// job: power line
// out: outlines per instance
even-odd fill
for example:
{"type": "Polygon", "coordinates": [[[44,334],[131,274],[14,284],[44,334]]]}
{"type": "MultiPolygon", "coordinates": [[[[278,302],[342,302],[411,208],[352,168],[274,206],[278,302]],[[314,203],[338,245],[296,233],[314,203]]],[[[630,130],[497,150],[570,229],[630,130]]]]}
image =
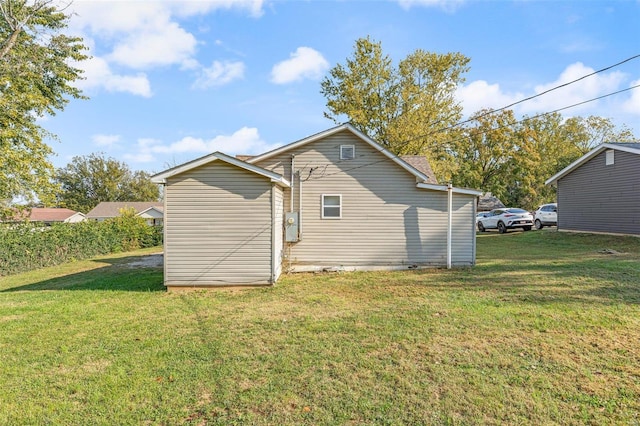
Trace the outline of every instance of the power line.
{"type": "Polygon", "coordinates": [[[554,87],[529,97],[520,100],[498,109],[489,111],[485,113],[455,124],[446,128],[441,129],[438,131],[445,131],[458,126],[484,117],[491,114],[499,112],[519,104],[533,99],[559,89],[570,85],[597,74],[611,69],[635,59],[640,58],[640,54],[631,57],[612,65],[593,72],[566,83],[554,87]]]}
{"type": "MultiPolygon", "coordinates": [[[[534,116],[524,118],[505,125],[478,132],[478,134],[483,134],[498,130],[535,119],[541,117],[589,103],[598,100],[615,95],[638,88],[640,88],[640,84],[633,86],[583,101],[547,112],[538,114],[534,116]]],[[[383,159],[353,167],[351,168],[327,174],[323,173],[321,176],[315,177],[310,176],[306,180],[317,180],[331,176],[373,165],[386,161],[387,157],[383,159]]],[[[450,143],[459,141],[463,139],[456,139],[448,141],[450,143]]],[[[401,159],[401,156],[393,153],[393,157],[401,159]]],[[[359,157],[361,158],[367,156],[367,154],[359,157]]],[[[382,150],[375,150],[379,153],[382,150]]]]}
{"type": "MultiPolygon", "coordinates": [[[[440,133],[470,122],[507,109],[518,104],[528,101],[563,87],[565,87],[592,76],[611,69],[638,58],[640,58],[640,54],[638,54],[606,67],[585,75],[566,83],[554,87],[532,96],[520,100],[495,110],[493,109],[482,114],[457,123],[441,129],[435,130],[425,134],[419,135],[401,142],[398,146],[403,146],[413,141],[440,133]]],[[[434,122],[427,125],[430,127],[442,122],[451,117],[451,115],[448,117],[434,122]]],[[[600,99],[602,98],[596,98],[585,102],[585,103],[600,99]]],[[[579,103],[575,105],[564,108],[565,109],[580,105],[579,103]]],[[[348,160],[340,160],[334,164],[340,163],[348,160]]],[[[612,95],[621,92],[616,92],[603,97],[612,95]]],[[[560,111],[564,109],[560,109],[549,113],[551,113],[560,111]]]]}

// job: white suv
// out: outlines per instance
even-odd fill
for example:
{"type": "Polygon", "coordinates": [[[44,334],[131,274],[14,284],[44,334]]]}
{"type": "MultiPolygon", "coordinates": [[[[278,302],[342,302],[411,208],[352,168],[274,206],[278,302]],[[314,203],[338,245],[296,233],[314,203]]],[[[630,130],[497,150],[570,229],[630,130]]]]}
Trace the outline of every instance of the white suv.
{"type": "Polygon", "coordinates": [[[540,206],[534,213],[534,224],[536,229],[541,229],[545,226],[557,226],[557,203],[551,203],[540,206]]]}

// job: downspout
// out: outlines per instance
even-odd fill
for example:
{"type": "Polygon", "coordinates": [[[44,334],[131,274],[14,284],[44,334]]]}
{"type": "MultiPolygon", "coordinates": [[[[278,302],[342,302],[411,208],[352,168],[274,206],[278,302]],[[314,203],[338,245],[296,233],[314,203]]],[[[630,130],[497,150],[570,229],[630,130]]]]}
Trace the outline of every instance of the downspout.
{"type": "Polygon", "coordinates": [[[163,192],[163,243],[163,279],[165,287],[167,287],[168,268],[167,267],[167,254],[168,250],[167,241],[167,219],[168,217],[167,212],[168,212],[167,208],[168,184],[165,178],[162,184],[163,192]]]}
{"type": "Polygon", "coordinates": [[[294,201],[294,162],[295,154],[291,154],[291,165],[290,178],[291,176],[290,183],[290,212],[294,212],[294,205],[293,207],[294,201]]]}
{"type": "Polygon", "coordinates": [[[278,251],[276,244],[276,232],[282,232],[282,224],[276,223],[276,210],[277,206],[276,199],[276,193],[277,189],[275,183],[272,183],[271,194],[271,275],[271,285],[275,285],[277,277],[276,276],[277,261],[276,254],[278,251]],[[280,227],[278,230],[278,225],[280,227]]]}
{"type": "Polygon", "coordinates": [[[302,231],[303,222],[302,218],[303,214],[302,191],[302,180],[300,175],[300,171],[298,171],[298,181],[299,205],[298,222],[299,220],[298,227],[298,240],[302,240],[303,230],[302,231]]]}
{"type": "Polygon", "coordinates": [[[451,269],[452,265],[452,191],[452,184],[448,182],[447,187],[447,193],[448,197],[447,204],[448,204],[447,211],[448,215],[447,234],[447,269],[451,269]]]}

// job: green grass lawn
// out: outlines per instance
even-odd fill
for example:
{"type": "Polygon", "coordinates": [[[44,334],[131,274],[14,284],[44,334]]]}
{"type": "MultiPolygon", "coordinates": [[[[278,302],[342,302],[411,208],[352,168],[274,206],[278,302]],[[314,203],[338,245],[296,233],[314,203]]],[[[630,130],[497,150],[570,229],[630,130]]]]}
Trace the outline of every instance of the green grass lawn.
{"type": "Polygon", "coordinates": [[[477,242],[478,264],[473,268],[379,273],[306,274],[286,276],[273,288],[180,293],[164,292],[161,268],[128,267],[128,262],[155,250],[145,250],[63,265],[0,279],[0,425],[76,425],[350,424],[640,424],[640,239],[559,233],[548,231],[479,234],[477,242]]]}

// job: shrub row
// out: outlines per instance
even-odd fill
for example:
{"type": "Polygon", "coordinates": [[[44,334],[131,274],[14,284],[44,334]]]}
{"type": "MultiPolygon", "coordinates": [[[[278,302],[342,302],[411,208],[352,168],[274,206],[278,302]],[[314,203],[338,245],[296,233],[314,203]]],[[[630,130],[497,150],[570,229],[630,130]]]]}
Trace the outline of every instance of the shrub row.
{"type": "Polygon", "coordinates": [[[140,248],[156,246],[162,244],[162,228],[147,225],[143,218],[122,216],[101,222],[89,221],[77,223],[62,223],[45,226],[25,223],[19,224],[1,224],[0,229],[0,277],[12,274],[105,254],[133,250],[140,248]]]}

